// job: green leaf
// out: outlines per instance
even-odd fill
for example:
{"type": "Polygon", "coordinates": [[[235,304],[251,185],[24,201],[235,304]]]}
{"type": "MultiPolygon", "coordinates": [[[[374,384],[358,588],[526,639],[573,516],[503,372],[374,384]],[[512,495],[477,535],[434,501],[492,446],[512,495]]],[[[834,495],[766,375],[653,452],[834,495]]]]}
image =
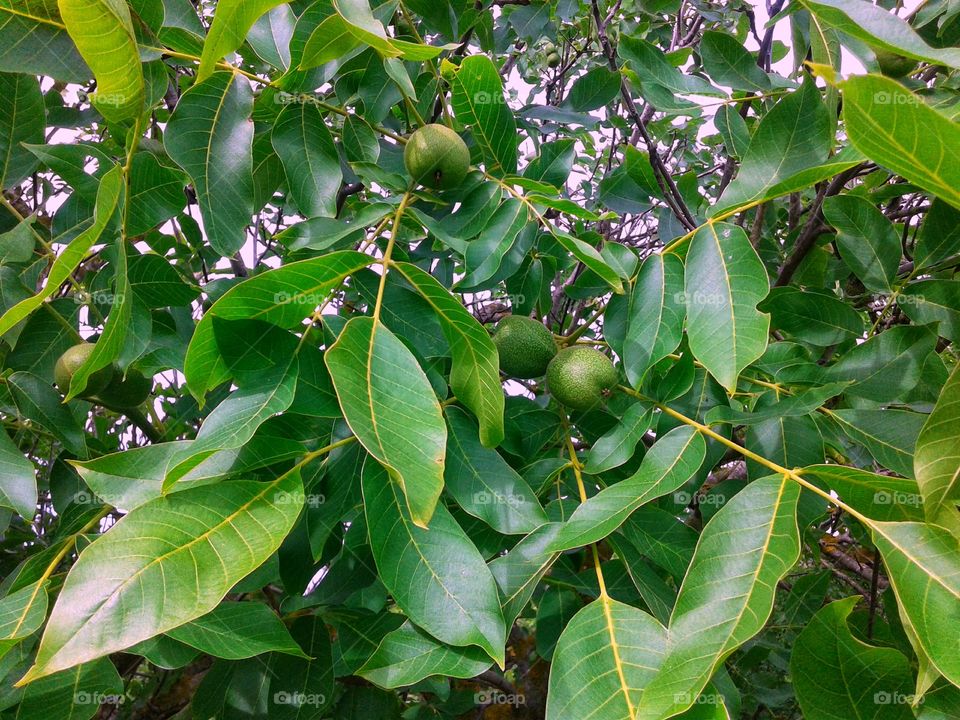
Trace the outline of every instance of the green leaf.
{"type": "Polygon", "coordinates": [[[482,520],[502,534],[526,534],[548,521],[536,496],[524,480],[495,450],[485,447],[479,442],[477,425],[465,412],[454,406],[445,409],[448,424],[447,451],[444,473],[446,488],[466,512],[482,520]]]}
{"type": "Polygon", "coordinates": [[[278,70],[289,70],[291,61],[290,42],[294,33],[297,20],[297,16],[294,11],[289,5],[283,4],[273,8],[262,15],[253,24],[247,34],[247,40],[259,57],[278,70]]]}
{"type": "Polygon", "coordinates": [[[648,93],[656,88],[669,90],[674,94],[720,96],[725,94],[711,85],[708,81],[696,75],[684,73],[674,66],[662,51],[652,43],[632,35],[623,34],[617,47],[618,54],[628,62],[630,69],[634,71],[640,79],[644,93],[648,93]]]}
{"type": "Polygon", "coordinates": [[[815,289],[802,290],[795,286],[772,288],[766,299],[758,306],[760,310],[770,313],[772,327],[782,331],[801,341],[823,347],[839,344],[846,340],[862,336],[864,329],[864,316],[847,303],[842,301],[831,292],[815,289]]]}
{"type": "Polygon", "coordinates": [[[27,458],[13,442],[5,430],[0,432],[0,507],[7,507],[12,509],[28,522],[32,521],[37,510],[37,487],[33,463],[27,458]]]}
{"type": "Polygon", "coordinates": [[[199,401],[207,392],[229,378],[228,368],[217,347],[213,329],[214,317],[229,320],[244,320],[255,318],[286,329],[296,327],[326,301],[328,294],[349,276],[373,262],[371,256],[353,251],[342,251],[307,260],[290,263],[247,279],[233,287],[211,306],[197,325],[188,347],[184,364],[184,370],[190,390],[199,401]]]}
{"type": "Polygon", "coordinates": [[[180,170],[162,164],[156,156],[148,152],[138,152],[133,157],[130,174],[126,230],[128,236],[142,235],[167,220],[176,216],[183,208],[185,204],[184,187],[186,179],[180,170]]]}
{"type": "Polygon", "coordinates": [[[4,657],[13,647],[40,628],[46,618],[48,600],[47,593],[48,581],[44,580],[33,583],[11,593],[0,599],[0,660],[4,657]]]}
{"type": "Polygon", "coordinates": [[[377,134],[364,119],[358,115],[352,113],[344,121],[341,136],[345,155],[348,162],[357,162],[376,163],[379,158],[380,152],[379,140],[377,134]]]}
{"type": "Polygon", "coordinates": [[[691,241],[686,260],[685,283],[685,298],[687,309],[687,332],[691,351],[718,382],[731,392],[735,390],[740,372],[763,354],[767,346],[769,317],[755,308],[769,291],[769,283],[765,269],[742,228],[728,223],[710,223],[698,230],[691,241]]]}
{"type": "Polygon", "coordinates": [[[770,476],[752,482],[724,505],[705,527],[671,615],[666,653],[654,679],[646,686],[637,709],[637,718],[669,717],[691,707],[718,667],[727,656],[761,630],[771,612],[777,585],[800,557],[800,541],[796,514],[800,491],[797,484],[786,477],[770,476]]]}
{"type": "Polygon", "coordinates": [[[120,650],[198,618],[216,607],[233,585],[263,563],[277,549],[300,513],[302,502],[274,502],[277,495],[304,497],[298,472],[290,472],[269,483],[241,480],[194,488],[150,501],[129,513],[85,549],[71,569],[49,619],[33,666],[19,682],[25,683],[120,650]]]}
{"type": "Polygon", "coordinates": [[[960,212],[949,204],[935,198],[919,230],[914,251],[914,259],[917,267],[922,268],[929,267],[960,253],[960,212]]]}
{"type": "Polygon", "coordinates": [[[803,391],[799,391],[795,394],[783,397],[767,404],[759,405],[751,410],[737,410],[729,406],[721,405],[709,410],[705,417],[705,422],[709,425],[724,423],[739,425],[752,425],[772,419],[794,417],[807,415],[822,406],[830,399],[842,393],[848,383],[833,383],[803,391]]]}
{"type": "Polygon", "coordinates": [[[604,595],[583,608],[570,622],[559,638],[551,666],[546,713],[546,720],[567,720],[571,718],[601,717],[605,720],[635,720],[642,695],[657,673],[667,646],[667,634],[663,626],[648,614],[604,595]]]}
{"type": "Polygon", "coordinates": [[[518,157],[517,142],[517,130],[514,117],[504,98],[502,81],[494,63],[485,55],[471,55],[463,60],[458,67],[454,67],[447,79],[452,88],[451,103],[458,121],[471,127],[475,137],[483,152],[488,172],[499,175],[516,174],[518,157]]]}
{"type": "Polygon", "coordinates": [[[548,523],[536,529],[525,537],[504,555],[494,559],[489,566],[499,588],[503,611],[507,626],[511,627],[532,596],[542,578],[557,558],[559,553],[548,550],[563,525],[560,523],[548,523]]]}
{"type": "Polygon", "coordinates": [[[69,391],[65,395],[65,402],[85,391],[89,376],[101,369],[109,367],[121,354],[131,326],[133,295],[127,275],[127,251],[122,235],[117,238],[115,245],[114,280],[113,301],[101,335],[88,358],[74,373],[71,379],[69,391]]]}
{"type": "Polygon", "coordinates": [[[337,213],[337,195],[342,179],[339,157],[331,134],[317,105],[312,102],[287,104],[277,117],[272,133],[272,144],[284,167],[288,188],[296,206],[302,215],[309,217],[321,216],[332,217],[337,213]]]}
{"type": "Polygon", "coordinates": [[[887,475],[880,475],[856,468],[839,465],[813,465],[803,469],[802,473],[806,476],[810,475],[822,481],[830,490],[835,491],[841,500],[869,518],[882,521],[923,521],[922,500],[917,483],[913,480],[887,475]]]}
{"type": "Polygon", "coordinates": [[[588,452],[584,470],[590,474],[598,474],[624,464],[633,457],[638,443],[653,423],[654,417],[652,409],[640,403],[634,403],[624,412],[620,422],[595,442],[588,452]]]}
{"type": "Polygon", "coordinates": [[[537,655],[548,661],[552,660],[553,654],[560,635],[566,626],[582,607],[583,603],[574,591],[549,586],[538,603],[536,619],[536,639],[537,655]]]}
{"type": "Polygon", "coordinates": [[[550,549],[557,551],[583,546],[606,537],[624,522],[628,516],[643,504],[677,489],[689,480],[702,464],[706,453],[706,446],[701,435],[693,428],[683,426],[674,429],[658,440],[646,454],[637,472],[629,478],[608,487],[578,507],[562,529],[550,549]]]}
{"type": "Polygon", "coordinates": [[[794,688],[804,717],[810,720],[832,720],[836,718],[859,718],[865,720],[909,720],[914,717],[906,698],[912,691],[912,674],[906,657],[896,649],[869,645],[854,637],[847,623],[849,615],[861,598],[856,596],[833,602],[823,607],[800,633],[793,646],[790,661],[790,672],[794,688]]]}
{"type": "Polygon", "coordinates": [[[763,92],[769,89],[771,84],[767,75],[757,64],[756,60],[736,38],[724,32],[707,31],[703,34],[700,44],[700,52],[705,70],[717,84],[727,86],[737,90],[755,90],[763,92]]]}
{"type": "Polygon", "coordinates": [[[578,112],[589,112],[603,107],[620,95],[621,81],[621,75],[605,67],[599,66],[591,69],[575,81],[570,89],[568,99],[571,108],[578,112]]]}
{"type": "Polygon", "coordinates": [[[240,602],[223,602],[210,612],[165,633],[170,637],[212,656],[234,660],[248,658],[268,652],[287,653],[305,658],[309,657],[294,640],[278,616],[265,604],[253,601],[240,602]]]}
{"type": "Polygon", "coordinates": [[[501,204],[477,238],[468,243],[464,255],[464,262],[467,273],[457,284],[457,289],[468,289],[485,284],[497,275],[503,262],[528,224],[530,218],[527,208],[519,199],[509,198],[501,204]]]}
{"type": "Polygon", "coordinates": [[[355,317],[348,322],[335,343],[326,352],[324,357],[348,424],[366,450],[384,466],[403,492],[412,522],[422,528],[427,528],[443,487],[443,472],[447,434],[439,403],[429,381],[411,351],[389,330],[373,317],[355,317]]]}
{"type": "Polygon", "coordinates": [[[98,698],[118,704],[125,699],[123,682],[110,659],[102,658],[41,679],[25,688],[16,715],[17,720],[43,720],[52,716],[66,720],[88,720],[96,714],[102,702],[98,698]]]}
{"type": "Polygon", "coordinates": [[[927,328],[900,325],[874,336],[866,342],[855,346],[824,374],[825,379],[841,382],[851,382],[845,393],[879,402],[897,400],[917,384],[926,358],[935,348],[935,337],[927,328]]]}
{"type": "Polygon", "coordinates": [[[734,209],[754,204],[767,198],[773,187],[791,176],[819,165],[825,161],[832,144],[832,134],[828,111],[821,99],[819,89],[809,79],[800,89],[783,98],[763,118],[754,132],[736,179],[729,185],[716,205],[711,208],[710,215],[727,214],[734,209]]]}
{"type": "Polygon", "coordinates": [[[303,50],[303,55],[299,67],[300,71],[316,67],[349,55],[350,52],[362,44],[361,40],[349,31],[349,25],[345,19],[337,13],[327,17],[317,25],[307,40],[303,50]]]}
{"type": "Polygon", "coordinates": [[[30,216],[19,222],[10,230],[0,234],[0,265],[25,263],[33,259],[36,242],[34,234],[36,230],[34,226],[36,220],[35,216],[30,216]]]}
{"type": "Polygon", "coordinates": [[[919,325],[938,323],[936,331],[940,336],[947,338],[954,342],[960,342],[960,281],[934,279],[912,283],[902,290],[897,299],[898,306],[904,314],[919,325]]]}
{"type": "Polygon", "coordinates": [[[239,48],[257,19],[272,8],[280,4],[285,0],[219,0],[215,7],[214,18],[204,43],[203,51],[197,73],[197,82],[203,82],[213,73],[216,63],[239,48]]]}
{"type": "Polygon", "coordinates": [[[275,368],[265,372],[256,386],[238,389],[222,402],[206,417],[195,439],[176,460],[176,464],[170,469],[163,483],[164,492],[207,457],[219,451],[243,447],[265,421],[287,409],[293,401],[297,387],[298,367],[297,360],[294,356],[286,367],[275,368]]]}
{"type": "Polygon", "coordinates": [[[873,521],[870,525],[874,541],[882,556],[901,610],[901,617],[913,632],[934,667],[954,685],[960,685],[960,634],[943,631],[960,623],[960,540],[944,528],[934,525],[911,522],[890,523],[873,521]]]}
{"type": "Polygon", "coordinates": [[[842,83],[844,121],[851,143],[867,157],[954,206],[960,209],[960,126],[924,103],[922,99],[891,79],[875,75],[852,77],[842,83]]]}
{"type": "Polygon", "coordinates": [[[150,308],[185,306],[190,304],[199,295],[199,289],[188,282],[168,259],[156,253],[133,254],[128,260],[127,275],[132,289],[137,298],[150,308]]]}
{"type": "Polygon", "coordinates": [[[666,581],[641,554],[633,543],[620,533],[615,533],[606,539],[624,565],[626,570],[651,614],[660,622],[666,625],[676,599],[676,589],[670,585],[666,581]]]}
{"type": "Polygon", "coordinates": [[[539,153],[523,170],[524,177],[549,184],[559,188],[564,186],[570,175],[576,156],[575,142],[571,138],[554,142],[543,143],[539,149],[539,153]]]}
{"type": "Polygon", "coordinates": [[[550,227],[551,236],[568,252],[589,269],[598,275],[618,294],[623,293],[623,286],[622,279],[616,270],[612,268],[598,251],[591,245],[563,231],[550,227]]]}
{"type": "Polygon", "coordinates": [[[216,72],[184,93],[168,123],[164,135],[164,145],[169,155],[192,179],[204,224],[205,233],[211,246],[223,256],[232,256],[244,243],[253,210],[252,147],[254,128],[250,118],[253,106],[253,98],[249,82],[239,74],[228,72],[216,72]]]}
{"type": "Polygon", "coordinates": [[[98,88],[89,96],[93,105],[108,121],[123,121],[134,117],[140,113],[144,102],[144,80],[137,42],[128,5],[121,0],[58,0],[59,9],[67,31],[96,78],[98,88]]]}
{"type": "Polygon", "coordinates": [[[924,424],[917,439],[914,455],[914,470],[916,479],[923,497],[926,515],[930,522],[935,523],[943,516],[943,524],[947,527],[957,527],[957,505],[960,498],[960,434],[956,431],[960,424],[960,368],[954,368],[947,382],[943,387],[936,405],[924,424]]]}
{"type": "Polygon", "coordinates": [[[830,416],[839,422],[843,430],[850,438],[866,447],[875,460],[883,466],[906,477],[910,477],[913,472],[913,452],[921,427],[928,416],[904,410],[886,409],[848,409],[831,411],[830,416]]]}
{"type": "Polygon", "coordinates": [[[500,381],[498,353],[489,335],[472,314],[444,287],[430,274],[409,263],[394,263],[393,268],[402,275],[432,307],[438,318],[451,350],[453,362],[450,374],[450,385],[457,398],[476,415],[480,424],[480,439],[485,447],[498,446],[503,438],[504,395],[500,381]]]}
{"type": "Polygon", "coordinates": [[[329,634],[326,625],[321,617],[315,615],[296,618],[290,629],[290,633],[310,660],[287,654],[273,656],[270,661],[274,674],[269,684],[274,704],[270,706],[269,717],[274,720],[317,720],[334,701],[333,660],[329,634]],[[294,702],[281,701],[292,698],[294,702]],[[296,702],[302,698],[305,702],[296,702]]]}
{"type": "Polygon", "coordinates": [[[443,505],[438,505],[427,527],[414,523],[406,507],[401,489],[381,466],[368,460],[364,465],[362,480],[365,510],[374,558],[382,581],[398,605],[413,622],[442,642],[458,646],[479,646],[503,667],[504,659],[505,628],[495,582],[479,552],[443,505]]]}
{"type": "Polygon", "coordinates": [[[15,372],[7,378],[7,383],[20,415],[38,423],[58,438],[69,451],[84,458],[87,454],[86,440],[82,426],[77,417],[68,407],[61,402],[62,398],[50,383],[29,372],[15,372]]]}
{"type": "Polygon", "coordinates": [[[879,48],[933,64],[942,64],[960,69],[960,50],[952,47],[940,48],[931,47],[911,27],[907,22],[883,7],[859,0],[802,0],[802,4],[828,25],[846,34],[879,48]]]}
{"type": "Polygon", "coordinates": [[[723,139],[727,152],[738,160],[742,159],[748,148],[750,141],[750,132],[744,120],[739,114],[737,107],[732,104],[722,104],[717,110],[714,118],[714,122],[723,139]]]}
{"type": "MultiPolygon", "coordinates": [[[[99,457],[88,461],[71,463],[90,489],[108,504],[129,510],[161,496],[164,481],[173,467],[189,454],[192,441],[175,441],[133,448],[99,457]]],[[[300,455],[304,449],[301,442],[271,432],[269,421],[246,444],[239,448],[215,452],[181,477],[170,490],[177,491],[196,485],[208,484],[300,455]]]]}
{"type": "Polygon", "coordinates": [[[371,10],[368,0],[332,0],[333,7],[337,14],[345,20],[347,32],[354,36],[359,41],[372,47],[384,57],[394,57],[402,54],[387,35],[382,23],[376,19],[371,10]]]}
{"type": "Polygon", "coordinates": [[[891,222],[871,203],[860,197],[847,194],[826,198],[823,203],[823,212],[827,221],[837,229],[837,243],[843,260],[868,289],[880,292],[890,292],[892,283],[898,270],[901,254],[899,235],[891,222]]]}
{"type": "Polygon", "coordinates": [[[43,74],[65,82],[83,83],[94,77],[81,56],[64,26],[56,0],[38,0],[30,3],[29,13],[23,13],[23,0],[0,0],[0,71],[14,73],[43,74]]]}
{"type": "Polygon", "coordinates": [[[35,310],[66,281],[83,260],[92,246],[98,242],[117,207],[123,189],[121,169],[116,165],[101,179],[94,212],[93,224],[72,240],[65,250],[58,255],[49,271],[44,288],[37,294],[21,301],[6,310],[0,318],[0,335],[4,334],[35,310]]]}
{"type": "Polygon", "coordinates": [[[430,676],[437,675],[458,678],[472,678],[487,670],[492,663],[490,657],[479,647],[455,647],[438,642],[408,621],[384,637],[375,651],[356,674],[381,687],[388,689],[412,685],[430,676]]]}
{"type": "Polygon", "coordinates": [[[630,302],[627,330],[623,346],[623,364],[629,383],[638,388],[647,370],[676,349],[681,341],[685,311],[684,300],[683,264],[675,255],[654,253],[645,259],[635,280],[630,302]]]}
{"type": "Polygon", "coordinates": [[[37,158],[29,151],[20,143],[39,144],[44,143],[45,111],[42,94],[37,78],[31,75],[0,73],[0,189],[10,188],[20,184],[37,166],[37,158]]]}

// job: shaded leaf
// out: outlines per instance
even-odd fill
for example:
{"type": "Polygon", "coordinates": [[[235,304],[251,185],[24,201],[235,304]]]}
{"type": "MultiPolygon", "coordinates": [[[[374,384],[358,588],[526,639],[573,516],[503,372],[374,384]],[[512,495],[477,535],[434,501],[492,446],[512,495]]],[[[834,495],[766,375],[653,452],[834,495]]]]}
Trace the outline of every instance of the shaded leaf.
{"type": "Polygon", "coordinates": [[[364,464],[362,480],[366,514],[374,557],[382,581],[396,602],[412,621],[438,639],[451,645],[480,647],[502,666],[504,659],[505,628],[494,579],[476,548],[443,505],[438,505],[427,527],[422,527],[414,523],[406,507],[401,489],[379,464],[369,461],[364,464]]]}
{"type": "Polygon", "coordinates": [[[217,72],[195,84],[181,97],[164,133],[164,144],[169,156],[191,176],[203,219],[206,237],[213,248],[223,256],[232,256],[243,244],[253,210],[252,146],[254,131],[253,124],[249,119],[253,105],[253,98],[248,79],[231,72],[217,72]]]}

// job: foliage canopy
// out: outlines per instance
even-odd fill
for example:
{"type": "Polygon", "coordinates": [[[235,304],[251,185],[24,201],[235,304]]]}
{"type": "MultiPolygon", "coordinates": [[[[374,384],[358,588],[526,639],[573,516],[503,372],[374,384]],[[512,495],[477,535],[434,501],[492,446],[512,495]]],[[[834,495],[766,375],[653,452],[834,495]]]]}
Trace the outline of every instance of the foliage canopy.
{"type": "Polygon", "coordinates": [[[960,718],[960,233],[960,13],[950,0],[929,0],[911,10],[859,0],[773,0],[764,19],[750,3],[693,0],[0,0],[0,528],[0,718],[499,718],[654,720],[665,718],[960,718]],[[509,315],[537,324],[537,367],[504,376],[492,328],[509,315]],[[412,134],[433,123],[428,144],[405,153],[412,134]],[[64,352],[76,357],[68,375],[54,370],[64,352]]]}

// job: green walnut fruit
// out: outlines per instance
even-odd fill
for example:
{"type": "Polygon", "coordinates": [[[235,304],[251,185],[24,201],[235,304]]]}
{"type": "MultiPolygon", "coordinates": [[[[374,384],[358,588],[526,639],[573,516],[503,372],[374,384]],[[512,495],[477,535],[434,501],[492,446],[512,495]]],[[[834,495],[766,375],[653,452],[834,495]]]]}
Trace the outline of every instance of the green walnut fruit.
{"type": "Polygon", "coordinates": [[[510,315],[500,321],[493,336],[493,341],[498,350],[500,361],[500,369],[509,376],[524,379],[539,377],[545,374],[548,365],[557,353],[557,349],[552,333],[540,322],[528,317],[510,315]]]}
{"type": "Polygon", "coordinates": [[[468,174],[470,162],[470,153],[465,143],[457,133],[442,124],[428,124],[415,131],[409,138],[404,150],[404,162],[407,170],[416,183],[435,189],[450,189],[459,185],[468,174]]]}
{"type": "Polygon", "coordinates": [[[561,63],[561,59],[560,55],[554,52],[547,55],[546,60],[548,67],[553,68],[557,68],[561,63]]]}
{"type": "Polygon", "coordinates": [[[149,397],[153,386],[152,378],[145,377],[142,373],[134,369],[129,369],[123,378],[117,378],[97,394],[96,399],[105,406],[118,409],[130,409],[138,407],[149,397]]]}
{"type": "Polygon", "coordinates": [[[883,49],[874,49],[877,62],[882,73],[887,76],[899,78],[910,74],[916,70],[917,66],[917,62],[911,59],[883,49]]]}
{"type": "MultiPolygon", "coordinates": [[[[85,342],[73,346],[66,350],[56,362],[54,370],[54,378],[57,385],[65,395],[69,390],[71,381],[76,372],[87,360],[93,352],[94,344],[85,342]]],[[[95,395],[106,387],[113,380],[115,371],[112,364],[98,370],[89,376],[83,393],[84,397],[95,395]]]]}
{"type": "Polygon", "coordinates": [[[543,44],[543,52],[548,55],[551,54],[556,54],[556,45],[552,42],[548,41],[543,44]]]}
{"type": "Polygon", "coordinates": [[[618,374],[611,361],[604,353],[587,346],[573,346],[560,351],[547,367],[547,385],[550,392],[560,403],[575,410],[586,411],[601,403],[618,384],[618,374]]]}

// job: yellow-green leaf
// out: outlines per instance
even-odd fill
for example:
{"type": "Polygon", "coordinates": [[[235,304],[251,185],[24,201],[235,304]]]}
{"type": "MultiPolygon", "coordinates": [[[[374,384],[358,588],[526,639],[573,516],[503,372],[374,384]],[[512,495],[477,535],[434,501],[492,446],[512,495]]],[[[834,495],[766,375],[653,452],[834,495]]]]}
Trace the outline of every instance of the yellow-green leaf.
{"type": "Polygon", "coordinates": [[[144,99],[144,78],[129,8],[123,0],[58,0],[59,9],[67,31],[97,80],[97,89],[90,97],[93,104],[109,121],[121,121],[136,116],[142,108],[144,99]]]}
{"type": "Polygon", "coordinates": [[[892,79],[876,75],[855,76],[842,83],[844,120],[850,140],[856,148],[869,158],[960,209],[960,126],[925,103],[923,99],[892,79]]]}

